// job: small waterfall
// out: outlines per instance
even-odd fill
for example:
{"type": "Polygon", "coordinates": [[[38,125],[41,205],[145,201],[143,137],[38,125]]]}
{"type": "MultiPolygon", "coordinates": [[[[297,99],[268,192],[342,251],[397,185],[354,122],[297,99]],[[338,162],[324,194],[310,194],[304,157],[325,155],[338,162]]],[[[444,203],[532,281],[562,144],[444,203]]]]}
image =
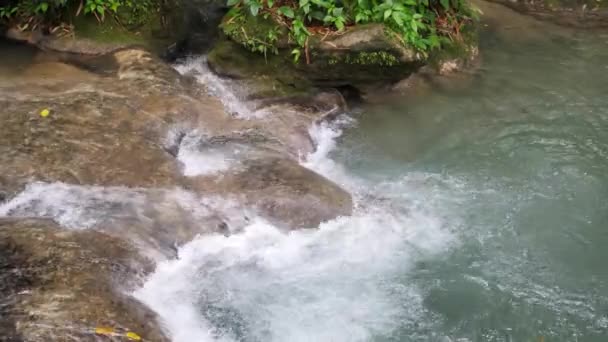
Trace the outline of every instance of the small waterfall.
{"type": "Polygon", "coordinates": [[[258,118],[265,115],[264,110],[255,110],[249,107],[246,102],[242,101],[237,94],[241,91],[240,86],[235,83],[217,76],[208,67],[206,57],[201,57],[191,58],[181,63],[174,66],[177,71],[184,75],[193,75],[197,80],[206,87],[210,94],[220,99],[227,112],[236,117],[241,119],[258,118]]]}

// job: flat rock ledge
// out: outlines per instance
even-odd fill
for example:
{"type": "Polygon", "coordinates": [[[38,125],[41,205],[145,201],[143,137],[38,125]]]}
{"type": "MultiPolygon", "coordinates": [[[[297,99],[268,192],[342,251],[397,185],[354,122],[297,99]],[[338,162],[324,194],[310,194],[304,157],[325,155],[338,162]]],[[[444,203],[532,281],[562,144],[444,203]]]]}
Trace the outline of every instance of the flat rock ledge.
{"type": "Polygon", "coordinates": [[[177,248],[199,234],[237,232],[248,224],[248,211],[276,223],[285,229],[316,228],[321,222],[352,213],[351,195],[329,180],[299,165],[298,156],[315,150],[307,129],[316,121],[326,119],[344,100],[318,94],[310,103],[300,96],[287,101],[259,102],[268,110],[263,118],[242,119],[226,113],[221,103],[189,77],[183,77],[151,54],[139,49],[122,49],[90,58],[43,53],[32,65],[17,76],[0,79],[0,233],[0,341],[124,341],[128,334],[135,334],[145,341],[170,341],[156,315],[129,295],[154,269],[156,261],[174,257],[177,248]],[[235,168],[210,175],[188,175],[184,152],[204,155],[222,148],[232,152],[237,147],[248,152],[235,168]],[[230,207],[205,202],[208,197],[228,199],[230,207]],[[69,223],[64,216],[70,205],[73,210],[69,214],[79,219],[69,223]],[[184,146],[185,136],[197,137],[196,143],[184,146]],[[204,210],[192,207],[199,203],[204,210]]]}
{"type": "Polygon", "coordinates": [[[170,341],[163,331],[155,314],[128,295],[154,268],[150,261],[140,256],[135,248],[127,241],[91,230],[68,231],[49,220],[35,219],[0,219],[0,318],[0,333],[3,341],[124,341],[127,333],[134,333],[145,341],[166,342],[170,341]],[[95,333],[98,328],[110,328],[117,334],[113,337],[95,333]]]}

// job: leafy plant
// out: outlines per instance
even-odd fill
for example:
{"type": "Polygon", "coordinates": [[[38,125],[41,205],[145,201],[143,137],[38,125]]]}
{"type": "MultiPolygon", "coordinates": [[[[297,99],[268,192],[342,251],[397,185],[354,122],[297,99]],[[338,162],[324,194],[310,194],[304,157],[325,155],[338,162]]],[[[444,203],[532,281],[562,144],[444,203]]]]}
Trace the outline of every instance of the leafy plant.
{"type": "Polygon", "coordinates": [[[228,6],[232,8],[228,16],[262,16],[266,18],[271,18],[279,25],[287,27],[289,32],[289,38],[300,47],[291,52],[297,62],[302,55],[302,48],[308,58],[307,45],[312,31],[328,34],[342,31],[353,25],[371,23],[384,23],[406,45],[412,46],[423,53],[440,46],[444,38],[453,40],[459,38],[460,33],[459,29],[463,23],[471,19],[472,14],[464,0],[228,0],[228,6]]]}
{"type": "Polygon", "coordinates": [[[7,4],[0,6],[0,22],[15,21],[26,23],[41,22],[50,23],[59,21],[67,15],[67,11],[71,9],[76,9],[75,15],[83,14],[95,16],[99,21],[103,21],[108,14],[116,15],[119,9],[123,7],[128,8],[130,12],[128,21],[135,21],[158,6],[162,0],[41,0],[10,0],[3,2],[7,4]]]}

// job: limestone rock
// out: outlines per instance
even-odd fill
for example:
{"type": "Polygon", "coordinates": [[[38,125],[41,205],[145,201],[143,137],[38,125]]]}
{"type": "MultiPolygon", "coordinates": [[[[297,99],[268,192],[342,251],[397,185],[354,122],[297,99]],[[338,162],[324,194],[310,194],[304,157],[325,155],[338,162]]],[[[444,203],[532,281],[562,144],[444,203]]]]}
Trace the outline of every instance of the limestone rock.
{"type": "MultiPolygon", "coordinates": [[[[40,342],[65,340],[98,341],[103,337],[95,334],[95,327],[109,327],[120,333],[133,332],[146,341],[169,341],[160,327],[155,314],[127,294],[134,289],[144,275],[152,270],[152,263],[138,255],[133,246],[123,240],[92,231],[66,231],[47,220],[24,220],[0,219],[0,328],[0,334],[3,340],[40,342]]],[[[125,340],[119,337],[104,337],[108,340],[125,340]]]]}
{"type": "Polygon", "coordinates": [[[341,216],[351,215],[352,200],[350,195],[334,183],[291,160],[280,158],[264,158],[246,162],[243,168],[218,177],[196,177],[191,180],[191,187],[203,192],[229,194],[258,209],[262,215],[270,221],[290,229],[303,228],[316,228],[322,222],[341,216]]]}

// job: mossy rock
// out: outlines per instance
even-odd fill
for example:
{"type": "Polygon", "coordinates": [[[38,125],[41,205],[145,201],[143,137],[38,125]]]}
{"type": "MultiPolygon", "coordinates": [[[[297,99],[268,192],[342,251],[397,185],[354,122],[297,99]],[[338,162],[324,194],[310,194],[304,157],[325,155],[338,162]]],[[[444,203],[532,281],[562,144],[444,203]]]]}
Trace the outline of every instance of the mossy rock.
{"type": "Polygon", "coordinates": [[[290,59],[284,54],[263,56],[259,54],[249,51],[233,41],[226,39],[221,39],[210,52],[208,56],[209,65],[214,72],[224,77],[248,80],[253,91],[251,96],[262,98],[273,97],[292,96],[309,92],[313,85],[307,77],[295,68],[290,59]]]}
{"type": "Polygon", "coordinates": [[[332,87],[351,86],[362,88],[375,84],[397,81],[412,73],[426,63],[426,57],[405,46],[391,31],[381,24],[360,25],[350,29],[343,33],[327,36],[314,35],[309,38],[308,50],[303,49],[299,60],[295,63],[291,52],[298,45],[288,40],[288,30],[267,18],[245,15],[237,17],[226,16],[221,26],[226,39],[215,46],[208,57],[211,68],[221,75],[239,78],[269,76],[292,88],[305,88],[311,85],[319,87],[332,87]]]}
{"type": "Polygon", "coordinates": [[[462,27],[460,39],[448,42],[444,42],[442,48],[433,50],[429,55],[428,64],[433,70],[439,74],[444,75],[465,69],[474,65],[479,54],[478,39],[478,27],[474,24],[470,23],[462,27]]]}

